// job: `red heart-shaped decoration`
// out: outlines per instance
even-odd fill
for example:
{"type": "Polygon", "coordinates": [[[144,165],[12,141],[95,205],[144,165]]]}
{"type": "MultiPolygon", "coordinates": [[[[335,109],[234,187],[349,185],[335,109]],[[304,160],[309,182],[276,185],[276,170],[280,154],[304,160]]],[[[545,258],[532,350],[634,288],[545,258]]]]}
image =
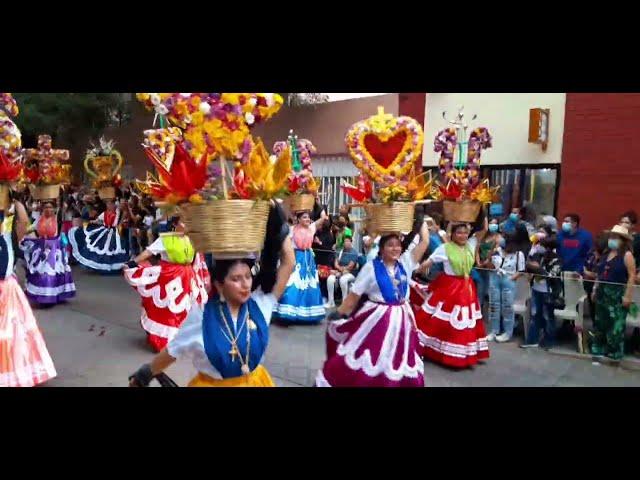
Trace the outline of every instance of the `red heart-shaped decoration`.
{"type": "Polygon", "coordinates": [[[407,137],[406,131],[400,131],[391,137],[386,141],[381,141],[377,135],[373,134],[367,134],[364,139],[364,145],[365,147],[377,164],[386,169],[394,162],[404,147],[407,137]]]}

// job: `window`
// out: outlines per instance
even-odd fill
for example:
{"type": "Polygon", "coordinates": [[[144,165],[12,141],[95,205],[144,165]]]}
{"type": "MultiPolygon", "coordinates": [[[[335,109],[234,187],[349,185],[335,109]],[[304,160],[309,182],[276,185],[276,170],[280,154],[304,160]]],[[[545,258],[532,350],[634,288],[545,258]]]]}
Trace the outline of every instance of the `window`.
{"type": "Polygon", "coordinates": [[[508,213],[512,208],[530,204],[538,215],[555,215],[557,199],[558,181],[558,167],[554,166],[549,167],[521,168],[511,168],[489,167],[484,168],[484,174],[488,176],[492,186],[500,186],[500,203],[504,214],[508,213]]]}

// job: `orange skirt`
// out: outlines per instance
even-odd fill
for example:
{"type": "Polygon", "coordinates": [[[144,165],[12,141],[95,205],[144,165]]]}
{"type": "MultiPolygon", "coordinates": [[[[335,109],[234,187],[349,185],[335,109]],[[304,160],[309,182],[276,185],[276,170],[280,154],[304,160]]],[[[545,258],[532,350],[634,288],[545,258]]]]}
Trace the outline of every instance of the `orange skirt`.
{"type": "Polygon", "coordinates": [[[215,379],[203,373],[199,373],[191,381],[188,386],[191,387],[274,387],[276,386],[266,368],[260,365],[248,375],[224,379],[215,379]]]}
{"type": "Polygon", "coordinates": [[[44,382],[56,376],[56,371],[26,296],[13,275],[0,283],[0,387],[31,387],[44,382]]]}

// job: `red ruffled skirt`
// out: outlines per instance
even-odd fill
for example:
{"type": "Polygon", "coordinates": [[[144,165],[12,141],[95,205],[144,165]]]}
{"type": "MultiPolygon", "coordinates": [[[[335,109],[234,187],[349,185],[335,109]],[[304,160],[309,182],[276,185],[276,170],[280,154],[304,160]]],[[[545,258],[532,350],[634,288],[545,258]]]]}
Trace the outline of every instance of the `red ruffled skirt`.
{"type": "Polygon", "coordinates": [[[478,361],[489,357],[489,350],[475,283],[472,279],[441,274],[426,288],[425,300],[419,308],[414,307],[422,356],[434,362],[456,368],[464,368],[475,365],[478,361]]]}

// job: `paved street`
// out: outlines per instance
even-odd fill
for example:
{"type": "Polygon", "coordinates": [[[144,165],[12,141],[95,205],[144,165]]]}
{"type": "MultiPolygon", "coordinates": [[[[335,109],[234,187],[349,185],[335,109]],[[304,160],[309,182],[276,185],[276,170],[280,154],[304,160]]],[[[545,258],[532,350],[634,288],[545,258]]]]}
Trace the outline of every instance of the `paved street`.
{"type": "MultiPolygon", "coordinates": [[[[139,324],[139,296],[118,276],[102,276],[74,268],[74,274],[78,290],[78,296],[67,304],[48,309],[34,310],[58,372],[58,376],[46,386],[126,386],[128,375],[154,355],[146,346],[144,333],[139,324]]],[[[551,354],[543,351],[519,349],[516,343],[498,345],[492,343],[492,357],[487,363],[472,370],[454,371],[427,363],[425,367],[427,386],[640,386],[640,372],[619,366],[595,365],[589,360],[551,354]]],[[[279,386],[311,386],[316,372],[324,358],[324,325],[283,327],[272,324],[270,345],[264,362],[279,386]]],[[[185,385],[194,372],[188,361],[175,363],[167,372],[178,384],[185,385]]]]}

